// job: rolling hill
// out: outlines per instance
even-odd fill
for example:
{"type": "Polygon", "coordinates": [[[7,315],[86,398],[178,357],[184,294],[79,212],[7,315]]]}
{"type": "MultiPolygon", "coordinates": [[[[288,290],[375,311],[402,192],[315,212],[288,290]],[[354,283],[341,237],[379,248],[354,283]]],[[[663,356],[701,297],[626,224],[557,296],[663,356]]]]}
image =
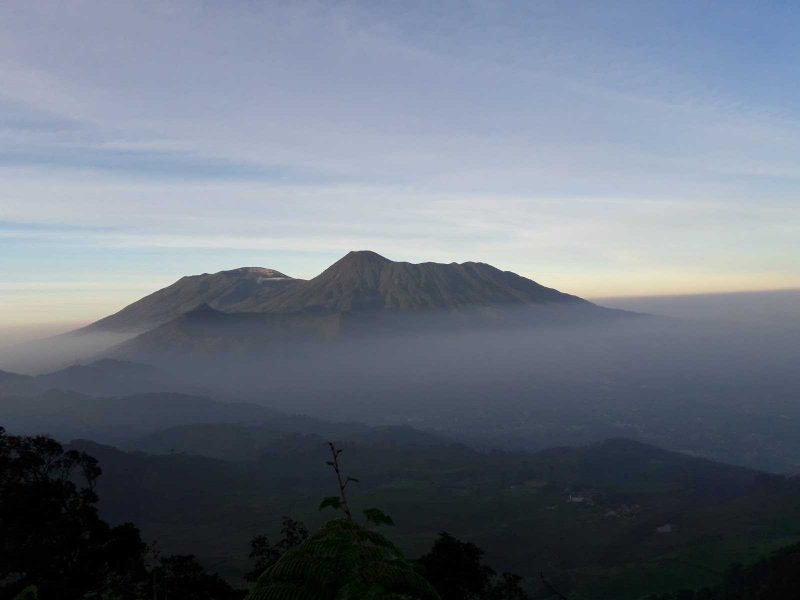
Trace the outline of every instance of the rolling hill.
{"type": "MultiPolygon", "coordinates": [[[[564,447],[536,453],[484,452],[412,431],[364,429],[335,435],[342,442],[345,472],[360,479],[349,492],[353,507],[379,506],[397,522],[390,534],[410,557],[421,555],[441,530],[484,547],[490,564],[522,574],[533,591],[542,571],[572,598],[638,599],[648,593],[717,584],[730,562],[754,562],[766,552],[800,538],[800,491],[797,481],[662,450],[622,438],[582,447],[564,447]]],[[[290,432],[260,437],[246,424],[176,429],[146,441],[163,445],[159,455],[123,451],[81,440],[72,444],[98,458],[104,472],[98,488],[103,515],[114,521],[133,520],[167,552],[193,552],[234,579],[247,567],[247,542],[255,533],[274,533],[282,514],[298,518],[314,527],[327,517],[316,509],[335,483],[324,462],[327,456],[326,437],[290,432]],[[246,443],[235,440],[238,427],[246,443]]]]}
{"type": "Polygon", "coordinates": [[[3,396],[0,400],[0,424],[9,429],[22,434],[47,434],[64,441],[77,437],[89,437],[99,441],[115,443],[149,434],[168,427],[198,423],[229,423],[252,424],[268,422],[281,414],[265,407],[241,402],[224,402],[194,395],[163,392],[110,397],[96,397],[73,392],[52,389],[37,395],[25,396],[3,396]]]}
{"type": "MultiPolygon", "coordinates": [[[[160,391],[166,391],[179,387],[177,382],[171,379],[168,374],[153,366],[126,361],[110,359],[102,359],[84,364],[76,364],[54,371],[32,376],[0,371],[0,394],[5,395],[27,396],[40,394],[49,390],[61,390],[96,396],[118,396],[137,393],[160,391]]],[[[185,391],[188,386],[179,386],[185,391]]]]}
{"type": "Polygon", "coordinates": [[[0,370],[0,393],[26,395],[39,391],[40,387],[37,385],[36,378],[28,375],[19,374],[0,370]]]}

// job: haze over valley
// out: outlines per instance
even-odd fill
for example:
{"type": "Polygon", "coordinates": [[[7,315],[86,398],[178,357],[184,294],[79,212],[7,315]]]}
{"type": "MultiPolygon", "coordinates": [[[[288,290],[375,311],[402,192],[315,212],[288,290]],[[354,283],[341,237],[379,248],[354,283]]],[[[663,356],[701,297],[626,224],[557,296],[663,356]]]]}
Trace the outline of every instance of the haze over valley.
{"type": "MultiPolygon", "coordinates": [[[[296,280],[272,269],[244,268],[209,275],[189,276],[87,326],[45,342],[67,350],[60,360],[69,366],[28,377],[6,373],[0,383],[5,393],[58,395],[58,391],[104,397],[167,391],[261,406],[280,412],[377,425],[405,424],[485,447],[536,450],[556,445],[594,443],[610,437],[626,437],[701,456],[778,472],[800,470],[800,446],[795,436],[797,375],[795,362],[800,332],[795,292],[615,301],[631,311],[607,308],[483,264],[397,263],[369,251],[351,252],[312,280],[296,280]]],[[[109,440],[92,408],[70,415],[68,424],[48,419],[45,399],[40,414],[16,408],[20,421],[12,420],[10,403],[4,406],[5,420],[26,431],[43,430],[63,438],[86,436],[109,440]]],[[[142,429],[142,416],[134,412],[113,428],[138,427],[137,433],[153,432],[158,424],[142,429]]]]}

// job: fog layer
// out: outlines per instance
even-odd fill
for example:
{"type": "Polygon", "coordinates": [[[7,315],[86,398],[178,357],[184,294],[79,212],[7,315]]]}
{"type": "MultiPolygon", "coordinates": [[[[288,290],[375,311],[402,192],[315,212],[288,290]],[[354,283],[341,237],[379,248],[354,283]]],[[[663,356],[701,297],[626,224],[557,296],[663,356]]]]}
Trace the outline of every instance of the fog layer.
{"type": "MultiPolygon", "coordinates": [[[[177,354],[169,351],[138,354],[135,360],[153,365],[160,374],[143,382],[106,377],[100,394],[117,396],[140,391],[181,390],[225,401],[246,401],[288,413],[300,413],[336,421],[352,420],[373,424],[409,424],[487,447],[534,449],[595,441],[611,437],[628,437],[720,460],[779,471],[800,472],[800,439],[796,434],[800,419],[798,352],[800,345],[800,293],[629,300],[615,305],[683,317],[631,317],[578,325],[524,326],[509,318],[502,327],[443,329],[410,326],[327,339],[269,345],[264,352],[254,352],[252,344],[237,348],[228,341],[223,352],[206,338],[201,352],[177,354]],[[119,381],[119,394],[109,394],[114,381],[119,381]]],[[[91,394],[94,375],[82,378],[80,391],[91,394]]],[[[70,378],[55,379],[60,387],[70,387],[70,378]]],[[[181,339],[181,349],[190,348],[191,339],[181,339]]]]}

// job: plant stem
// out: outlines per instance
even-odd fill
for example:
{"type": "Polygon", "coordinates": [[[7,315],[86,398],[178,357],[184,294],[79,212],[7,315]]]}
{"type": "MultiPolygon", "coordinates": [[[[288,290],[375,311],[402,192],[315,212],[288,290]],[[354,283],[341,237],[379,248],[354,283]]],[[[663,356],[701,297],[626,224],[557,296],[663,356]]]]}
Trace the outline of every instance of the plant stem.
{"type": "Polygon", "coordinates": [[[350,521],[354,521],[347,501],[345,489],[349,480],[343,479],[337,456],[342,452],[336,448],[333,442],[328,442],[328,444],[332,454],[332,458],[333,468],[336,474],[339,488],[340,496],[342,503],[342,508],[345,514],[350,521]]]}

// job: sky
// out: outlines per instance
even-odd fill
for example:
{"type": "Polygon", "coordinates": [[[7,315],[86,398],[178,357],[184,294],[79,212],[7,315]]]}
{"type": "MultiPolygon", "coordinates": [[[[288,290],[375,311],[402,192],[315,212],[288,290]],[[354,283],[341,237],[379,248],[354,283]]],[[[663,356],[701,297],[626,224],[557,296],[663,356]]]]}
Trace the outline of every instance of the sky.
{"type": "Polygon", "coordinates": [[[267,266],[296,277],[312,277],[351,249],[371,249],[395,260],[447,262],[479,260],[587,298],[800,288],[800,5],[792,2],[428,2],[311,2],[92,0],[66,2],[6,0],[0,10],[0,327],[93,321],[184,275],[248,266],[267,266]]]}

